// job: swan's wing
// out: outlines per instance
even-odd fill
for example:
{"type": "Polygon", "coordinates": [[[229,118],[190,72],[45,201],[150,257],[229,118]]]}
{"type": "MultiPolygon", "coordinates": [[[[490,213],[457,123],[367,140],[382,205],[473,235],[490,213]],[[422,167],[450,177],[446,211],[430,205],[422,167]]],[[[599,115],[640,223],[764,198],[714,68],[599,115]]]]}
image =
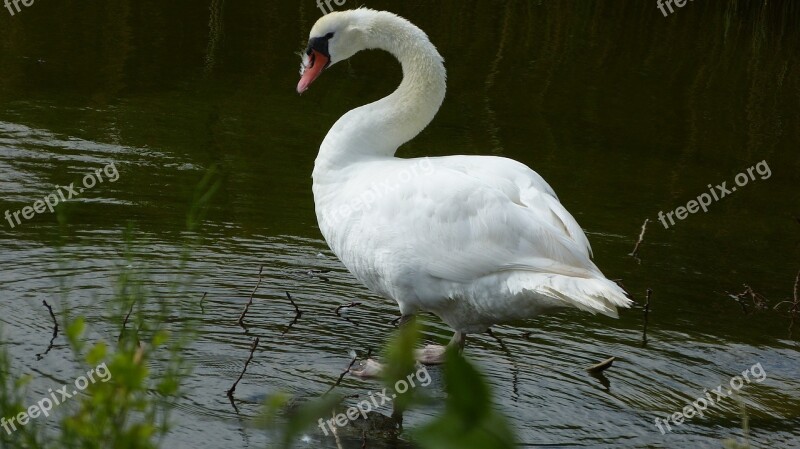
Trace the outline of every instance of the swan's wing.
{"type": "Polygon", "coordinates": [[[511,200],[536,212],[538,219],[547,221],[552,225],[565,231],[565,235],[575,242],[590,258],[592,254],[591,246],[583,230],[574,218],[560,202],[554,190],[540,175],[523,164],[508,158],[485,156],[470,157],[455,156],[438,159],[452,169],[458,170],[488,186],[499,189],[511,200]]]}
{"type": "Polygon", "coordinates": [[[586,311],[617,317],[616,307],[629,307],[631,302],[621,288],[606,278],[591,260],[588,240],[579,225],[560,203],[549,185],[529,169],[510,164],[501,158],[480,158],[479,166],[454,164],[448,157],[434,162],[434,170],[429,175],[398,186],[391,199],[383,203],[383,228],[402,230],[390,238],[403,259],[409,259],[422,275],[467,285],[489,278],[505,279],[505,292],[516,293],[526,291],[545,296],[586,311]]]}
{"type": "Polygon", "coordinates": [[[586,278],[602,276],[590,259],[588,241],[575,220],[557,200],[551,188],[526,166],[527,174],[505,158],[475,158],[479,169],[467,158],[453,157],[433,159],[433,172],[397,186],[375,212],[381,217],[386,228],[402,229],[404,234],[394,237],[403,240],[403,248],[421,264],[430,276],[457,282],[468,282],[489,274],[509,270],[520,270],[586,278]]]}

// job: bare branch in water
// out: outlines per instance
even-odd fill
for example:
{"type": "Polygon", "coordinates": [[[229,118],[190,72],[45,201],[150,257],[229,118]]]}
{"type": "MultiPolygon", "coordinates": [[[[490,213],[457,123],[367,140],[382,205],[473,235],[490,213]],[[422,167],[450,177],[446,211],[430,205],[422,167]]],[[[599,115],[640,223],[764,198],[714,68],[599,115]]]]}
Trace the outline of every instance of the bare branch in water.
{"type": "Polygon", "coordinates": [[[642,340],[642,344],[645,345],[647,344],[647,331],[650,308],[650,299],[652,295],[652,289],[648,288],[646,292],[646,302],[643,309],[644,317],[644,323],[642,340]]]}
{"type": "MultiPolygon", "coordinates": [[[[338,433],[336,429],[337,426],[330,426],[330,428],[335,439],[336,445],[337,445],[337,449],[343,449],[338,433]]],[[[332,410],[332,419],[334,419],[335,421],[336,415],[335,409],[333,412],[332,410]]]]}
{"type": "Polygon", "coordinates": [[[321,275],[323,274],[330,273],[331,269],[327,269],[317,270],[313,269],[306,272],[307,275],[313,278],[317,278],[324,282],[330,282],[330,279],[326,276],[321,275]]]}
{"type": "Polygon", "coordinates": [[[337,316],[351,323],[356,326],[360,325],[345,315],[342,315],[342,310],[360,306],[363,303],[357,302],[350,302],[349,304],[343,305],[338,306],[334,311],[337,316]]]}
{"type": "Polygon", "coordinates": [[[53,333],[51,339],[47,348],[45,352],[37,355],[37,360],[41,360],[46,354],[50,352],[54,344],[54,340],[57,338],[58,334],[59,327],[55,316],[52,307],[43,299],[43,304],[48,310],[54,325],[53,329],[53,333]]]}
{"type": "Polygon", "coordinates": [[[293,326],[293,325],[297,323],[299,319],[302,315],[302,312],[294,301],[292,297],[288,291],[285,291],[286,295],[289,300],[294,307],[296,315],[293,320],[282,333],[284,336],[293,326]]]}
{"type": "Polygon", "coordinates": [[[753,304],[754,310],[763,310],[768,308],[767,304],[768,302],[767,298],[756,292],[747,284],[742,284],[745,290],[738,294],[733,294],[726,292],[727,295],[738,302],[742,308],[743,313],[747,314],[748,312],[746,304],[743,299],[749,296],[753,304]]]}
{"type": "Polygon", "coordinates": [[[501,338],[495,334],[491,328],[487,328],[486,332],[490,337],[497,341],[501,349],[505,354],[510,362],[512,366],[512,392],[516,398],[519,394],[518,387],[519,368],[512,354],[507,347],[501,338]]]}
{"type": "Polygon", "coordinates": [[[622,279],[612,279],[612,281],[616,283],[627,295],[630,298],[635,301],[635,298],[633,294],[628,290],[624,284],[623,285],[622,279]]]}
{"type": "Polygon", "coordinates": [[[616,357],[611,357],[601,362],[591,366],[586,369],[589,372],[593,374],[598,374],[603,372],[612,366],[614,361],[616,360],[616,357]]]}
{"type": "MultiPolygon", "coordinates": [[[[348,366],[341,374],[337,380],[322,396],[324,396],[331,392],[335,387],[339,386],[344,377],[349,373],[351,368],[353,367],[356,362],[357,358],[357,353],[356,355],[354,351],[353,357],[348,366]]],[[[367,360],[371,354],[371,350],[368,351],[367,360]]]]}
{"type": "Polygon", "coordinates": [[[642,261],[637,257],[640,246],[643,242],[646,230],[646,227],[650,220],[646,218],[641,228],[641,232],[633,250],[629,255],[635,258],[639,264],[642,261]]]}
{"type": "Polygon", "coordinates": [[[341,313],[340,313],[342,309],[357,307],[361,305],[363,303],[357,302],[350,302],[349,304],[343,305],[338,306],[335,310],[336,315],[341,317],[341,313]]]}
{"type": "Polygon", "coordinates": [[[258,346],[259,342],[259,337],[256,337],[252,344],[249,356],[245,363],[244,367],[238,378],[227,392],[227,396],[232,400],[234,392],[235,392],[236,388],[243,377],[249,365],[253,358],[254,353],[258,346]]]}
{"type": "Polygon", "coordinates": [[[201,309],[201,313],[203,314],[205,313],[204,310],[203,303],[206,298],[207,294],[207,292],[205,292],[202,297],[200,301],[199,305],[201,309]]]}
{"type": "Polygon", "coordinates": [[[135,300],[131,305],[128,312],[125,317],[122,326],[122,328],[118,337],[118,342],[121,341],[124,334],[126,330],[126,327],[133,310],[136,303],[135,304],[135,300]]]}
{"type": "Polygon", "coordinates": [[[800,298],[798,295],[798,288],[800,285],[800,270],[799,270],[795,280],[794,289],[793,294],[794,292],[794,302],[796,303],[800,302],[800,298]]]}
{"type": "Polygon", "coordinates": [[[293,299],[288,291],[285,292],[285,293],[287,297],[293,306],[294,306],[296,314],[299,316],[300,315],[302,315],[302,312],[294,301],[293,299]]]}
{"type": "Polygon", "coordinates": [[[241,314],[238,320],[238,323],[241,327],[245,327],[244,323],[244,319],[249,309],[253,302],[254,296],[262,281],[263,265],[261,265],[258,276],[259,276],[258,281],[254,289],[249,298],[249,300],[241,314]]]}
{"type": "Polygon", "coordinates": [[[800,272],[799,270],[795,280],[793,291],[793,301],[787,300],[779,303],[773,308],[775,309],[784,304],[791,304],[789,311],[792,316],[796,315],[800,310],[800,297],[798,294],[798,289],[800,286],[800,272]]]}

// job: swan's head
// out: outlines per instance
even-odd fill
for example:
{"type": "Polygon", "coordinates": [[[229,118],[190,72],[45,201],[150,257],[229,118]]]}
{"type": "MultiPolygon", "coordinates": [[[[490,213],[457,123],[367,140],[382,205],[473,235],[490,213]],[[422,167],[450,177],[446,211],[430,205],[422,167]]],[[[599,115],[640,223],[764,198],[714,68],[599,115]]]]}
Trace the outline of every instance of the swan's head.
{"type": "Polygon", "coordinates": [[[297,87],[298,93],[302,93],[319,77],[323,70],[336,63],[347,59],[362,50],[366,49],[366,33],[369,16],[376,12],[368,9],[354,10],[330,13],[320,18],[312,28],[310,33],[308,45],[303,55],[300,73],[301,79],[297,87]]]}

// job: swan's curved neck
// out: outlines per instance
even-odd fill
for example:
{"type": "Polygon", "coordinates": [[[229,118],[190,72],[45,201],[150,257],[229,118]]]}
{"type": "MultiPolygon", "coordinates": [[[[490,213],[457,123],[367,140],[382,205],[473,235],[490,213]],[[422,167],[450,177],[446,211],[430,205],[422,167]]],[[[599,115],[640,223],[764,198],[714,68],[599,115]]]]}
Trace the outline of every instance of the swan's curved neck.
{"type": "Polygon", "coordinates": [[[386,50],[395,56],[402,65],[403,79],[399,87],[390,95],[378,101],[352,110],[339,119],[329,132],[322,144],[316,165],[324,165],[331,168],[362,160],[393,156],[398,148],[421,132],[432,120],[443,102],[446,90],[446,73],[441,56],[423,31],[406,20],[390,13],[378,12],[371,17],[365,29],[365,43],[367,47],[386,50]]]}

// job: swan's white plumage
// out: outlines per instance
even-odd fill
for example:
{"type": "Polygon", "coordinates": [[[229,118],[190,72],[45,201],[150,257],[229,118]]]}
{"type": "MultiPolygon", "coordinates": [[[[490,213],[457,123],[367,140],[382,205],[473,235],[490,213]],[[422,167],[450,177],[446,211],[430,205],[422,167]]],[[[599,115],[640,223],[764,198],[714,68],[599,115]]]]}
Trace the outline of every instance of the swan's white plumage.
{"type": "Polygon", "coordinates": [[[380,48],[395,54],[403,66],[404,80],[396,91],[380,101],[350,111],[335,124],[322,144],[313,175],[316,210],[321,232],[333,251],[359,280],[376,292],[397,302],[404,315],[421,310],[435,313],[458,332],[479,332],[495,324],[530,318],[553,309],[572,306],[589,312],[617,316],[616,307],[629,307],[631,302],[616,284],[606,279],[591,259],[591,248],[583,231],[543,178],[521,163],[506,158],[483,156],[456,156],[402,160],[393,156],[398,147],[418,134],[431,121],[445,95],[445,73],[441,57],[423,32],[406,20],[389,13],[362,9],[327,15],[317,22],[310,37],[336,33],[330,44],[331,61],[338,62],[337,53],[349,56],[363,49],[380,48]]]}

